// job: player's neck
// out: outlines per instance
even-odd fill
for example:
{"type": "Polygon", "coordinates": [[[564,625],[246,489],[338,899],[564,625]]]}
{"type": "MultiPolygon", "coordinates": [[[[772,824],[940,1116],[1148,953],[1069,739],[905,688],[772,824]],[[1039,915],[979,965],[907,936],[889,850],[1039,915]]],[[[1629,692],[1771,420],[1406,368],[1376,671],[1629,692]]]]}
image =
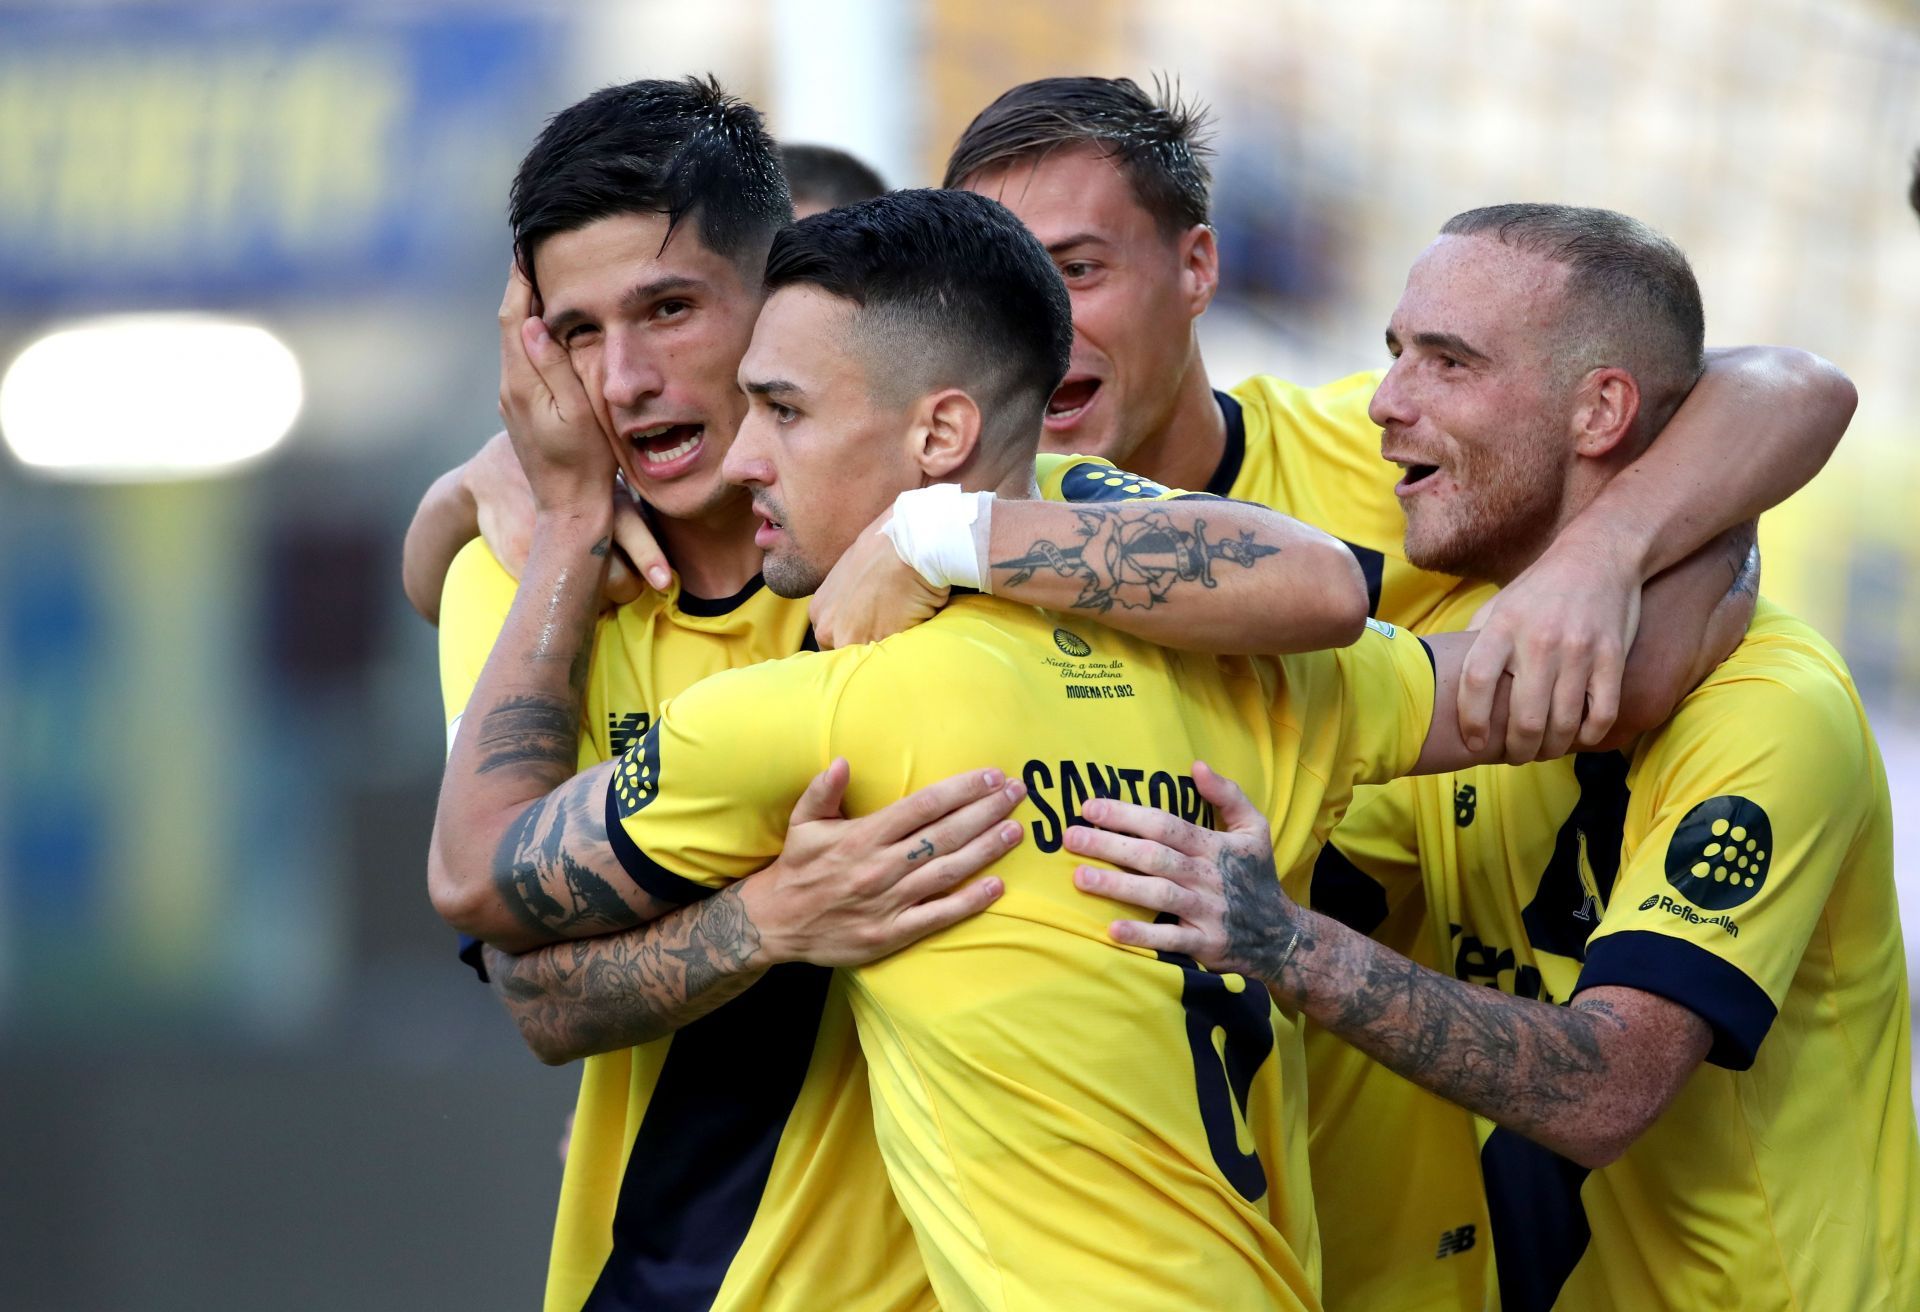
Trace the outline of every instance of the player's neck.
{"type": "Polygon", "coordinates": [[[1179,384],[1165,421],[1122,462],[1129,471],[1169,487],[1198,491],[1205,489],[1219,465],[1226,447],[1226,421],[1214,396],[1202,358],[1196,344],[1179,384]]]}
{"type": "Polygon", "coordinates": [[[653,517],[652,524],[660,545],[680,579],[684,591],[696,597],[715,599],[730,597],[742,590],[761,570],[762,552],[754,543],[755,521],[749,497],[743,492],[702,515],[688,518],[653,517]]]}

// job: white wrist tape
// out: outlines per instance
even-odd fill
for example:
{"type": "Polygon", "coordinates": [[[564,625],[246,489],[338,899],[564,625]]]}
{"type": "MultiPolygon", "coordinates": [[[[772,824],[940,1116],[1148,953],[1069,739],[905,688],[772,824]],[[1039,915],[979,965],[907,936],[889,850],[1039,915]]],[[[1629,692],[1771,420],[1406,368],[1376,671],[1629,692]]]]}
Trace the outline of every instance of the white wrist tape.
{"type": "Polygon", "coordinates": [[[901,492],[894,502],[892,518],[881,530],[892,542],[900,558],[936,589],[960,586],[987,592],[985,560],[990,538],[990,517],[994,494],[990,492],[965,493],[957,484],[947,483],[901,492]]]}

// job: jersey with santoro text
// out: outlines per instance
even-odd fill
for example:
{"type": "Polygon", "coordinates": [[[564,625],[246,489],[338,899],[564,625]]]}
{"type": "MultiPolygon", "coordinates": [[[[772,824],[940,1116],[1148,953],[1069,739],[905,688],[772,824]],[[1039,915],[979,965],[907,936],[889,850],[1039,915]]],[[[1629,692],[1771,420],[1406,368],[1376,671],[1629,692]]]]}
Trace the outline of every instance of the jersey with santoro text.
{"type": "Polygon", "coordinates": [[[1432,660],[1417,638],[1379,625],[1345,650],[1263,661],[1168,651],[1095,624],[984,596],[967,596],[921,626],[871,646],[804,655],[711,679],[670,702],[648,736],[617,764],[607,795],[609,833],[627,871],[656,897],[690,901],[758,868],[779,851],[789,809],[808,781],[838,755],[854,762],[848,813],[864,814],[966,767],[999,766],[1031,790],[1014,815],[1029,833],[995,868],[1007,890],[988,910],[886,959],[845,973],[872,1080],[875,1125],[894,1191],[912,1223],[943,1309],[1317,1308],[1317,1244],[1304,1147],[1303,1075],[1297,1034],[1258,985],[1109,940],[1108,923],[1133,909],[1076,891],[1062,834],[1091,796],[1121,797],[1215,825],[1189,774],[1198,758],[1239,780],[1272,821],[1281,870],[1308,866],[1356,783],[1397,777],[1417,758],[1432,713],[1432,660]]]}
{"type": "MultiPolygon", "coordinates": [[[[1466,1112],[1405,1080],[1311,1023],[1304,1026],[1310,1085],[1311,1159],[1323,1240],[1327,1305],[1379,1312],[1479,1312],[1488,1282],[1485,1205],[1477,1165],[1472,1119],[1466,1112]]],[[[1465,628],[1490,589],[1415,567],[1404,558],[1404,518],[1393,489],[1401,471],[1380,456],[1380,431],[1366,412],[1382,373],[1368,370],[1310,389],[1261,375],[1216,396],[1227,423],[1227,447],[1207,491],[1272,507],[1343,539],[1363,566],[1373,616],[1424,634],[1465,628]]],[[[1292,890],[1300,899],[1428,966],[1437,965],[1429,947],[1425,901],[1417,885],[1391,896],[1329,849],[1308,878],[1292,890]]]]}
{"type": "Polygon", "coordinates": [[[1424,882],[1439,953],[1457,978],[1560,1004],[1597,985],[1627,986],[1669,998],[1709,1023],[1713,1047],[1673,1103],[1616,1163],[1590,1172],[1507,1130],[1480,1123],[1501,1305],[1506,1312],[1620,1309],[1904,1309],[1920,1307],[1920,1157],[1911,1098],[1908,994],[1892,871],[1892,822],[1885,774],[1856,691],[1838,654],[1809,627],[1763,599],[1742,645],[1630,753],[1593,754],[1517,769],[1492,767],[1397,783],[1358,803],[1334,841],[1385,886],[1412,879],[1424,882]]]}
{"type": "MultiPolygon", "coordinates": [[[[842,982],[825,969],[796,964],[778,967],[740,997],[665,1039],[585,1060],[552,1246],[545,1305],[548,1312],[607,1307],[881,1312],[934,1306],[910,1230],[889,1191],[873,1137],[864,1063],[853,1035],[842,982]]],[[[594,631],[580,751],[581,769],[621,754],[647,733],[665,700],[711,674],[793,654],[808,644],[806,601],[779,598],[756,581],[737,596],[718,600],[652,592],[602,618],[594,631]]],[[[515,582],[478,540],[458,554],[444,585],[440,625],[441,682],[451,737],[513,601],[515,582]]],[[[1038,488],[1048,499],[1087,502],[1169,498],[1180,494],[1091,458],[1040,456],[1035,464],[1038,488]]]]}

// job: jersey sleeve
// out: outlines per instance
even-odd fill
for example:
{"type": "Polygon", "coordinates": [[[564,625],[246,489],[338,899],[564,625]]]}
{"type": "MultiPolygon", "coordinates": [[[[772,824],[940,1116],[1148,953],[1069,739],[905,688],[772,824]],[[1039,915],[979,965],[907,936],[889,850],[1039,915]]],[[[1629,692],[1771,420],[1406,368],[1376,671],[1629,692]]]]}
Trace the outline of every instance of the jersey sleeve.
{"type": "MultiPolygon", "coordinates": [[[[503,628],[517,591],[517,583],[477,537],[456,554],[443,583],[438,629],[440,680],[446,724],[446,743],[449,752],[466,707],[495,642],[503,628]]],[[[484,982],[489,981],[480,940],[462,933],[458,938],[458,957],[484,982]]]]}
{"type": "Polygon", "coordinates": [[[1283,657],[1286,694],[1277,712],[1300,735],[1301,766],[1338,789],[1396,779],[1412,769],[1424,745],[1436,700],[1433,654],[1414,633],[1369,618],[1359,640],[1344,648],[1283,657]]]}
{"type": "Polygon", "coordinates": [[[518,588],[515,580],[496,559],[481,540],[476,538],[459,551],[450,566],[443,585],[438,633],[440,677],[449,751],[457,727],[492,649],[506,621],[518,588]]]}
{"type": "Polygon", "coordinates": [[[605,800],[607,832],[614,852],[633,881],[655,897],[680,904],[698,900],[767,865],[781,851],[792,807],[813,777],[831,762],[833,715],[842,674],[863,649],[809,654],[714,675],[665,703],[655,724],[616,763],[605,800]]]}
{"type": "Polygon", "coordinates": [[[1047,500],[1074,503],[1129,501],[1159,501],[1189,498],[1197,494],[1167,487],[1150,479],[1121,470],[1103,458],[1089,456],[1046,454],[1036,456],[1035,478],[1042,497],[1047,500]]]}
{"type": "Polygon", "coordinates": [[[1643,835],[1619,870],[1600,924],[1592,935],[1576,990],[1612,984],[1636,988],[1667,998],[1703,1017],[1714,1033],[1708,1061],[1736,1071],[1750,1068],[1823,912],[1838,871],[1860,831],[1876,791],[1866,783],[1872,747],[1851,696],[1837,680],[1788,682],[1749,678],[1699,692],[1651,746],[1635,772],[1654,792],[1643,835]]]}

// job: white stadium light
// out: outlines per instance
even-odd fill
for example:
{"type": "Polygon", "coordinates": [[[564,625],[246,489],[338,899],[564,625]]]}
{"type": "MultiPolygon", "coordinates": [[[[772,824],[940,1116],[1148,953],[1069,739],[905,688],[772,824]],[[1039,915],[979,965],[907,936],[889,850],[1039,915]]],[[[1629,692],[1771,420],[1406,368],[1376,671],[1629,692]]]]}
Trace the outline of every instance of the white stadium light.
{"type": "Polygon", "coordinates": [[[261,326],[200,315],[149,314],[103,318],[50,333],[25,349],[0,378],[0,436],[21,462],[52,477],[98,481],[147,481],[195,477],[225,471],[265,454],[285,438],[303,404],[300,367],[290,348],[261,326]]]}

